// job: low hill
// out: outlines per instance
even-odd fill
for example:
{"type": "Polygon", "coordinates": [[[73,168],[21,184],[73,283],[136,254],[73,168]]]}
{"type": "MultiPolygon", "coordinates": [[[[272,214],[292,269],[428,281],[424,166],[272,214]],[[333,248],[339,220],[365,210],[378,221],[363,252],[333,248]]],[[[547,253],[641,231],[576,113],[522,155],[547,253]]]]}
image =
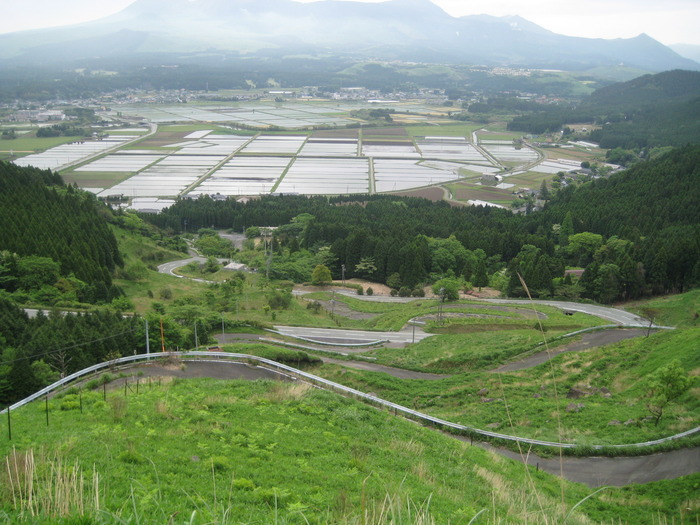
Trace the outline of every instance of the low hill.
{"type": "Polygon", "coordinates": [[[681,146],[700,143],[700,72],[685,70],[674,70],[652,75],[646,75],[627,81],[599,88],[575,108],[557,107],[545,108],[514,119],[509,125],[509,129],[534,133],[557,132],[570,122],[584,122],[599,123],[602,127],[592,132],[590,138],[604,148],[640,149],[649,147],[668,146],[681,146]]]}
{"type": "MultiPolygon", "coordinates": [[[[700,188],[697,183],[700,172],[700,146],[688,146],[674,151],[658,159],[641,163],[623,172],[610,177],[592,181],[578,188],[568,187],[560,191],[544,210],[530,218],[530,228],[551,228],[553,224],[561,224],[569,213],[572,217],[575,233],[590,232],[609,238],[614,236],[634,242],[634,248],[629,255],[635,262],[631,264],[627,257],[618,264],[630,266],[625,272],[643,279],[658,293],[674,291],[682,292],[700,283],[700,188]]],[[[611,261],[587,261],[596,265],[611,261]]],[[[611,246],[609,255],[615,250],[611,246]]]]}
{"type": "Polygon", "coordinates": [[[31,523],[125,523],[216,523],[398,524],[467,522],[479,514],[488,522],[502,520],[510,523],[561,522],[576,524],[606,521],[641,524],[675,516],[692,498],[693,477],[596,494],[574,511],[573,506],[592,492],[583,486],[565,482],[449,437],[356,402],[297,383],[198,380],[142,379],[137,393],[133,378],[130,386],[110,385],[103,400],[103,389],[78,395],[76,391],[49,401],[49,432],[42,402],[13,412],[13,444],[4,439],[0,444],[2,486],[0,504],[4,516],[14,523],[30,523],[19,516],[32,514],[31,523]]]}

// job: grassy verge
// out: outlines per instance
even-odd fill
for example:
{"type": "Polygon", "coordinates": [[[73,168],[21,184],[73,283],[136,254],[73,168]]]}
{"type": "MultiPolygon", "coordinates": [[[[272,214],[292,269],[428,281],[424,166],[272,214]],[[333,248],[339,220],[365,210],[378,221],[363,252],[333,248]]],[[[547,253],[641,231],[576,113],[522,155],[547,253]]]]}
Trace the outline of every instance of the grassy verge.
{"type": "Polygon", "coordinates": [[[597,493],[583,486],[559,481],[555,478],[361,404],[295,383],[196,380],[170,380],[126,397],[118,390],[108,393],[106,402],[99,392],[82,394],[82,414],[75,393],[49,402],[50,424],[46,429],[43,403],[32,404],[14,414],[14,442],[0,441],[1,470],[0,515],[11,523],[139,523],[358,524],[467,523],[480,512],[490,520],[512,523],[548,522],[589,523],[589,519],[643,524],[676,517],[688,506],[697,510],[692,479],[597,493]]]}

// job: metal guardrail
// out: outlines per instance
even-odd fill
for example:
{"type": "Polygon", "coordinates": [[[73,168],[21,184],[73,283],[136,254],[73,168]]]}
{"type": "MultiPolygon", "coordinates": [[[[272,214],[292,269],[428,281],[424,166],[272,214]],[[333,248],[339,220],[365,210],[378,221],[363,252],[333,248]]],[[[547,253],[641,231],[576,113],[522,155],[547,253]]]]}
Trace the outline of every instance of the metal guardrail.
{"type": "MultiPolygon", "coordinates": [[[[100,370],[131,362],[152,360],[158,358],[214,357],[218,360],[225,359],[241,360],[245,362],[256,362],[290,376],[302,379],[316,386],[364,401],[376,406],[388,409],[407,418],[438,426],[459,433],[471,434],[525,444],[564,449],[572,449],[583,445],[572,443],[564,443],[520,437],[476,428],[447,421],[368,394],[277,362],[261,357],[244,354],[221,352],[192,351],[190,352],[163,352],[130,356],[95,365],[75,373],[46,387],[38,392],[0,412],[4,413],[8,410],[15,410],[56,390],[75,380],[100,370]]],[[[588,447],[597,450],[608,448],[645,448],[679,439],[700,433],[700,426],[685,432],[657,440],[640,443],[613,445],[591,445],[588,447]]]]}
{"type": "Polygon", "coordinates": [[[356,347],[358,348],[374,346],[390,342],[386,340],[381,340],[369,341],[361,343],[336,343],[318,340],[307,337],[295,335],[272,329],[263,329],[266,331],[279,335],[296,339],[302,341],[315,344],[333,347],[356,347]]]}

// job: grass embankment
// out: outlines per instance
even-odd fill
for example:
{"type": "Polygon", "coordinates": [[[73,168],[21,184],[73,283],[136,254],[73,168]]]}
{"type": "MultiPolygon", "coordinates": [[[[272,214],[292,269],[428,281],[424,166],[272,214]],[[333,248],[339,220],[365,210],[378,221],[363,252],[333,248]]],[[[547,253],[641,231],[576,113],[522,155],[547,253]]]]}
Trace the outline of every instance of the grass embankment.
{"type": "Polygon", "coordinates": [[[632,303],[627,305],[627,309],[654,321],[658,325],[674,326],[679,328],[696,327],[700,327],[700,288],[683,294],[661,297],[645,301],[632,303]]]}
{"type": "MultiPolygon", "coordinates": [[[[336,368],[326,365],[317,373],[359,390],[375,392],[379,397],[452,421],[480,428],[495,428],[504,433],[547,440],[578,443],[582,445],[634,443],[657,439],[696,427],[700,417],[700,388],[696,377],[700,375],[700,355],[697,351],[700,329],[654,333],[648,338],[634,339],[583,352],[561,354],[551,361],[530,369],[510,373],[468,372],[437,381],[400,380],[383,374],[336,368]],[[690,390],[667,408],[659,424],[655,425],[646,406],[647,402],[645,380],[651,373],[668,363],[672,359],[677,359],[694,380],[690,390]],[[573,387],[585,392],[579,398],[566,398],[573,387]]],[[[497,346],[494,334],[486,333],[428,339],[420,343],[421,351],[402,357],[402,350],[380,350],[379,355],[390,353],[418,368],[421,363],[431,362],[431,347],[437,355],[449,356],[450,350],[481,342],[483,347],[482,363],[487,364],[498,352],[507,353],[535,340],[523,332],[508,332],[497,346]]],[[[435,367],[423,367],[435,371],[435,367]]]]}
{"type": "Polygon", "coordinates": [[[13,413],[13,441],[0,440],[0,517],[8,522],[42,524],[94,523],[357,524],[467,523],[484,509],[477,523],[590,523],[596,521],[643,524],[695,519],[698,507],[693,478],[606,491],[595,494],[570,515],[573,506],[594,491],[568,483],[354,401],[296,383],[221,381],[201,379],[154,382],[125,397],[121,388],[107,392],[106,402],[100,392],[83,393],[81,414],[79,397],[73,394],[49,401],[50,423],[47,429],[43,403],[34,403],[13,413]]]}

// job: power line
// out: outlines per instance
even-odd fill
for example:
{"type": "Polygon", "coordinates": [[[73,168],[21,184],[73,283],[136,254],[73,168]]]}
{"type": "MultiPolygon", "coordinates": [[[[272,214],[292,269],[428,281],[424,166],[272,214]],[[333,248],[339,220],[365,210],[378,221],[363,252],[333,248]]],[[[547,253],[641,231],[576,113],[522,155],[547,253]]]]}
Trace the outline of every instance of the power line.
{"type": "Polygon", "coordinates": [[[16,362],[44,357],[53,354],[87,345],[104,341],[118,337],[127,334],[136,332],[137,328],[132,329],[112,335],[102,338],[80,343],[65,347],[38,354],[14,359],[7,361],[3,361],[2,364],[11,364],[16,362]]]}

